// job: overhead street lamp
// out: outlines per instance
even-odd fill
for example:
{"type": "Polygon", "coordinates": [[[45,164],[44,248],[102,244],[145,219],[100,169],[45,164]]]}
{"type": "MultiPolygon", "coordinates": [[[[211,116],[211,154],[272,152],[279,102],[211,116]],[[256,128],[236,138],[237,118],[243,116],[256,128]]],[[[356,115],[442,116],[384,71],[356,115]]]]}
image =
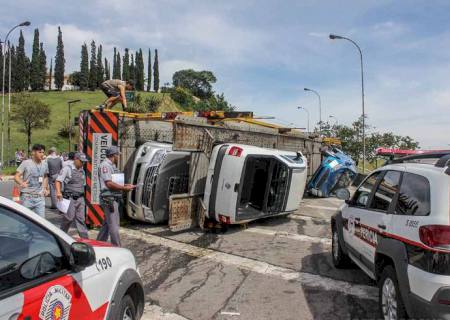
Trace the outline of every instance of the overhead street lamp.
{"type": "Polygon", "coordinates": [[[321,97],[318,92],[312,89],[306,88],[304,88],[304,91],[308,91],[312,92],[318,97],[319,105],[319,131],[321,135],[322,133],[322,118],[321,101],[321,97]]]}
{"type": "Polygon", "coordinates": [[[364,81],[363,62],[363,58],[362,51],[358,44],[356,42],[349,38],[333,34],[330,34],[329,37],[332,40],[346,40],[350,42],[358,49],[360,56],[361,77],[362,99],[362,127],[363,153],[363,173],[365,173],[365,169],[366,149],[365,128],[365,115],[364,94],[364,81]]]}
{"type": "Polygon", "coordinates": [[[335,126],[338,124],[338,120],[335,116],[331,115],[329,115],[330,120],[332,117],[335,121],[334,127],[335,126]]]}
{"type": "Polygon", "coordinates": [[[71,150],[71,143],[72,129],[71,112],[71,105],[73,104],[82,101],[79,99],[75,99],[77,100],[72,100],[67,102],[68,104],[68,116],[69,124],[68,122],[69,138],[69,153],[71,150]]]}
{"type": "Polygon", "coordinates": [[[309,133],[310,131],[310,115],[309,110],[304,107],[300,107],[302,106],[296,108],[300,110],[301,109],[306,111],[307,115],[307,129],[309,133]]]}
{"type": "MultiPolygon", "coordinates": [[[[5,103],[5,80],[6,58],[6,48],[8,41],[9,36],[12,31],[19,27],[32,25],[29,21],[25,21],[15,26],[9,30],[3,42],[3,57],[2,92],[2,114],[1,125],[2,129],[1,136],[1,153],[0,157],[1,165],[4,166],[4,125],[5,103]]],[[[9,85],[8,89],[10,93],[11,87],[11,53],[8,45],[9,61],[10,66],[9,71],[9,85]]],[[[9,126],[9,112],[8,114],[8,128],[9,126]]]]}

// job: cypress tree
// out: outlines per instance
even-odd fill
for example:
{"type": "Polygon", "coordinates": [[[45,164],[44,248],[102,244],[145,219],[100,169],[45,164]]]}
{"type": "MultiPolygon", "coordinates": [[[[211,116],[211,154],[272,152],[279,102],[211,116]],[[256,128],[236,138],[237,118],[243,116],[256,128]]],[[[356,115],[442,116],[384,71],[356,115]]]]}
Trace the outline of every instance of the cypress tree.
{"type": "Polygon", "coordinates": [[[123,57],[122,72],[122,80],[128,81],[129,79],[130,81],[130,63],[129,54],[129,50],[127,47],[125,50],[125,53],[123,57]]]}
{"type": "MultiPolygon", "coordinates": [[[[0,44],[0,85],[2,85],[3,81],[3,45],[0,44]]],[[[0,89],[1,91],[1,87],[0,89]]]]}
{"type": "Polygon", "coordinates": [[[147,83],[147,91],[150,92],[151,88],[152,71],[151,54],[151,49],[149,49],[148,52],[148,66],[147,83]]]}
{"type": "Polygon", "coordinates": [[[45,89],[46,79],[47,68],[46,61],[46,54],[43,47],[43,43],[41,41],[40,46],[40,50],[39,54],[40,62],[39,66],[40,76],[40,81],[38,90],[43,90],[45,89]]]}
{"type": "Polygon", "coordinates": [[[106,80],[110,80],[111,78],[110,70],[110,66],[108,61],[107,58],[104,58],[104,62],[105,68],[104,73],[105,71],[104,78],[106,80]]]}
{"type": "Polygon", "coordinates": [[[136,81],[135,70],[135,63],[134,59],[133,54],[131,54],[131,58],[130,60],[131,62],[129,68],[129,79],[133,80],[135,84],[136,81]]]}
{"type": "Polygon", "coordinates": [[[100,84],[104,81],[104,70],[102,54],[102,45],[100,44],[98,48],[97,57],[97,86],[95,87],[99,88],[100,84]]]}
{"type": "MultiPolygon", "coordinates": [[[[29,59],[27,59],[25,52],[25,42],[22,31],[20,31],[19,42],[15,55],[15,67],[11,69],[15,75],[15,87],[16,91],[23,91],[28,89],[29,83],[29,59]]],[[[39,46],[38,49],[39,51],[39,46]]]]}
{"type": "Polygon", "coordinates": [[[114,79],[118,79],[117,74],[118,76],[117,65],[117,52],[116,47],[114,47],[113,60],[113,71],[112,76],[114,79]]]}
{"type": "Polygon", "coordinates": [[[135,54],[137,55],[136,62],[136,89],[142,91],[144,90],[144,80],[145,82],[144,65],[142,49],[141,49],[135,54]]]}
{"type": "Polygon", "coordinates": [[[39,40],[39,31],[40,30],[36,29],[34,31],[34,35],[32,51],[31,67],[30,76],[30,84],[31,90],[35,91],[36,90],[40,90],[41,84],[41,61],[39,55],[40,55],[39,40]]]}
{"type": "Polygon", "coordinates": [[[16,75],[17,75],[16,70],[16,51],[15,46],[10,46],[8,53],[7,52],[8,56],[6,62],[6,80],[7,84],[6,85],[10,91],[14,92],[18,90],[18,81],[16,75]],[[11,74],[9,75],[10,70],[11,74]],[[8,67],[11,66],[11,68],[8,67]]]}
{"type": "Polygon", "coordinates": [[[121,59],[120,54],[121,53],[117,52],[117,57],[116,61],[117,67],[117,77],[114,77],[114,79],[122,79],[121,72],[121,59]]]}
{"type": "Polygon", "coordinates": [[[81,52],[80,73],[80,90],[86,90],[88,89],[89,81],[89,71],[88,52],[86,43],[85,42],[82,46],[81,52]]]}
{"type": "Polygon", "coordinates": [[[92,92],[96,89],[97,85],[97,65],[96,56],[96,45],[94,40],[92,40],[91,45],[91,53],[90,62],[89,69],[90,67],[89,74],[89,88],[92,92]]]}
{"type": "Polygon", "coordinates": [[[153,87],[155,92],[158,92],[159,90],[159,69],[158,52],[156,48],[155,51],[155,55],[153,67],[154,82],[153,87]]]}
{"type": "Polygon", "coordinates": [[[61,90],[64,85],[64,77],[65,65],[64,50],[64,46],[62,37],[62,33],[60,27],[58,27],[58,36],[56,53],[55,60],[55,67],[54,71],[55,85],[57,90],[61,90]]]}
{"type": "Polygon", "coordinates": [[[49,76],[48,87],[51,92],[52,89],[52,80],[53,64],[53,59],[51,58],[50,68],[49,72],[49,76]]]}

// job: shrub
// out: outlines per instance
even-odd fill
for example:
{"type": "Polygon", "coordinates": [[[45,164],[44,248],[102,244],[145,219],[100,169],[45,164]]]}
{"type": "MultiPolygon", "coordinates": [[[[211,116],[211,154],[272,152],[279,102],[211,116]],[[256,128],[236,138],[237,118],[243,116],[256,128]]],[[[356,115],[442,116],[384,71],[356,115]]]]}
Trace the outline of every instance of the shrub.
{"type": "Polygon", "coordinates": [[[180,106],[186,109],[191,108],[194,104],[194,100],[192,95],[190,91],[187,89],[179,87],[175,87],[177,88],[171,88],[170,91],[170,97],[171,97],[173,101],[177,102],[180,106]]]}
{"type": "Polygon", "coordinates": [[[63,138],[68,138],[69,136],[69,132],[71,132],[71,137],[74,137],[76,131],[74,127],[70,128],[70,126],[66,124],[58,129],[58,136],[62,137],[63,138]]]}

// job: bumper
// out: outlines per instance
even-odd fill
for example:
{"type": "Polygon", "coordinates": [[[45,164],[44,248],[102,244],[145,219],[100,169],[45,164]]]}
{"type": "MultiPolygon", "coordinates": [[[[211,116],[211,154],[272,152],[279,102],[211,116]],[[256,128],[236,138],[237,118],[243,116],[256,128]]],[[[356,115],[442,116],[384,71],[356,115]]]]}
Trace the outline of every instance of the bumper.
{"type": "Polygon", "coordinates": [[[412,310],[411,314],[409,316],[413,318],[428,319],[439,319],[450,320],[450,287],[445,287],[438,290],[432,300],[433,301],[427,301],[411,293],[410,294],[410,299],[412,310]]]}
{"type": "Polygon", "coordinates": [[[127,213],[130,218],[133,219],[145,222],[156,223],[155,218],[152,211],[148,208],[142,205],[137,205],[132,202],[133,201],[128,201],[127,206],[127,213]]]}

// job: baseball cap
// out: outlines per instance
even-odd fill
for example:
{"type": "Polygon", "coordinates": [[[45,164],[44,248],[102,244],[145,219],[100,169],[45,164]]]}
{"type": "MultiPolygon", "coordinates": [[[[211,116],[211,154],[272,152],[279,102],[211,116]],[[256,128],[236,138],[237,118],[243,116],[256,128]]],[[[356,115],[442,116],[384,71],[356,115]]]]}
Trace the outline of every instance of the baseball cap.
{"type": "Polygon", "coordinates": [[[56,147],[51,147],[49,150],[49,152],[56,152],[57,151],[56,147]]]}
{"type": "Polygon", "coordinates": [[[79,160],[83,162],[87,162],[87,159],[85,154],[80,152],[76,152],[74,155],[73,160],[79,160]]]}
{"type": "Polygon", "coordinates": [[[120,152],[117,146],[112,146],[106,150],[106,157],[109,157],[116,154],[120,154],[120,152]]]}

